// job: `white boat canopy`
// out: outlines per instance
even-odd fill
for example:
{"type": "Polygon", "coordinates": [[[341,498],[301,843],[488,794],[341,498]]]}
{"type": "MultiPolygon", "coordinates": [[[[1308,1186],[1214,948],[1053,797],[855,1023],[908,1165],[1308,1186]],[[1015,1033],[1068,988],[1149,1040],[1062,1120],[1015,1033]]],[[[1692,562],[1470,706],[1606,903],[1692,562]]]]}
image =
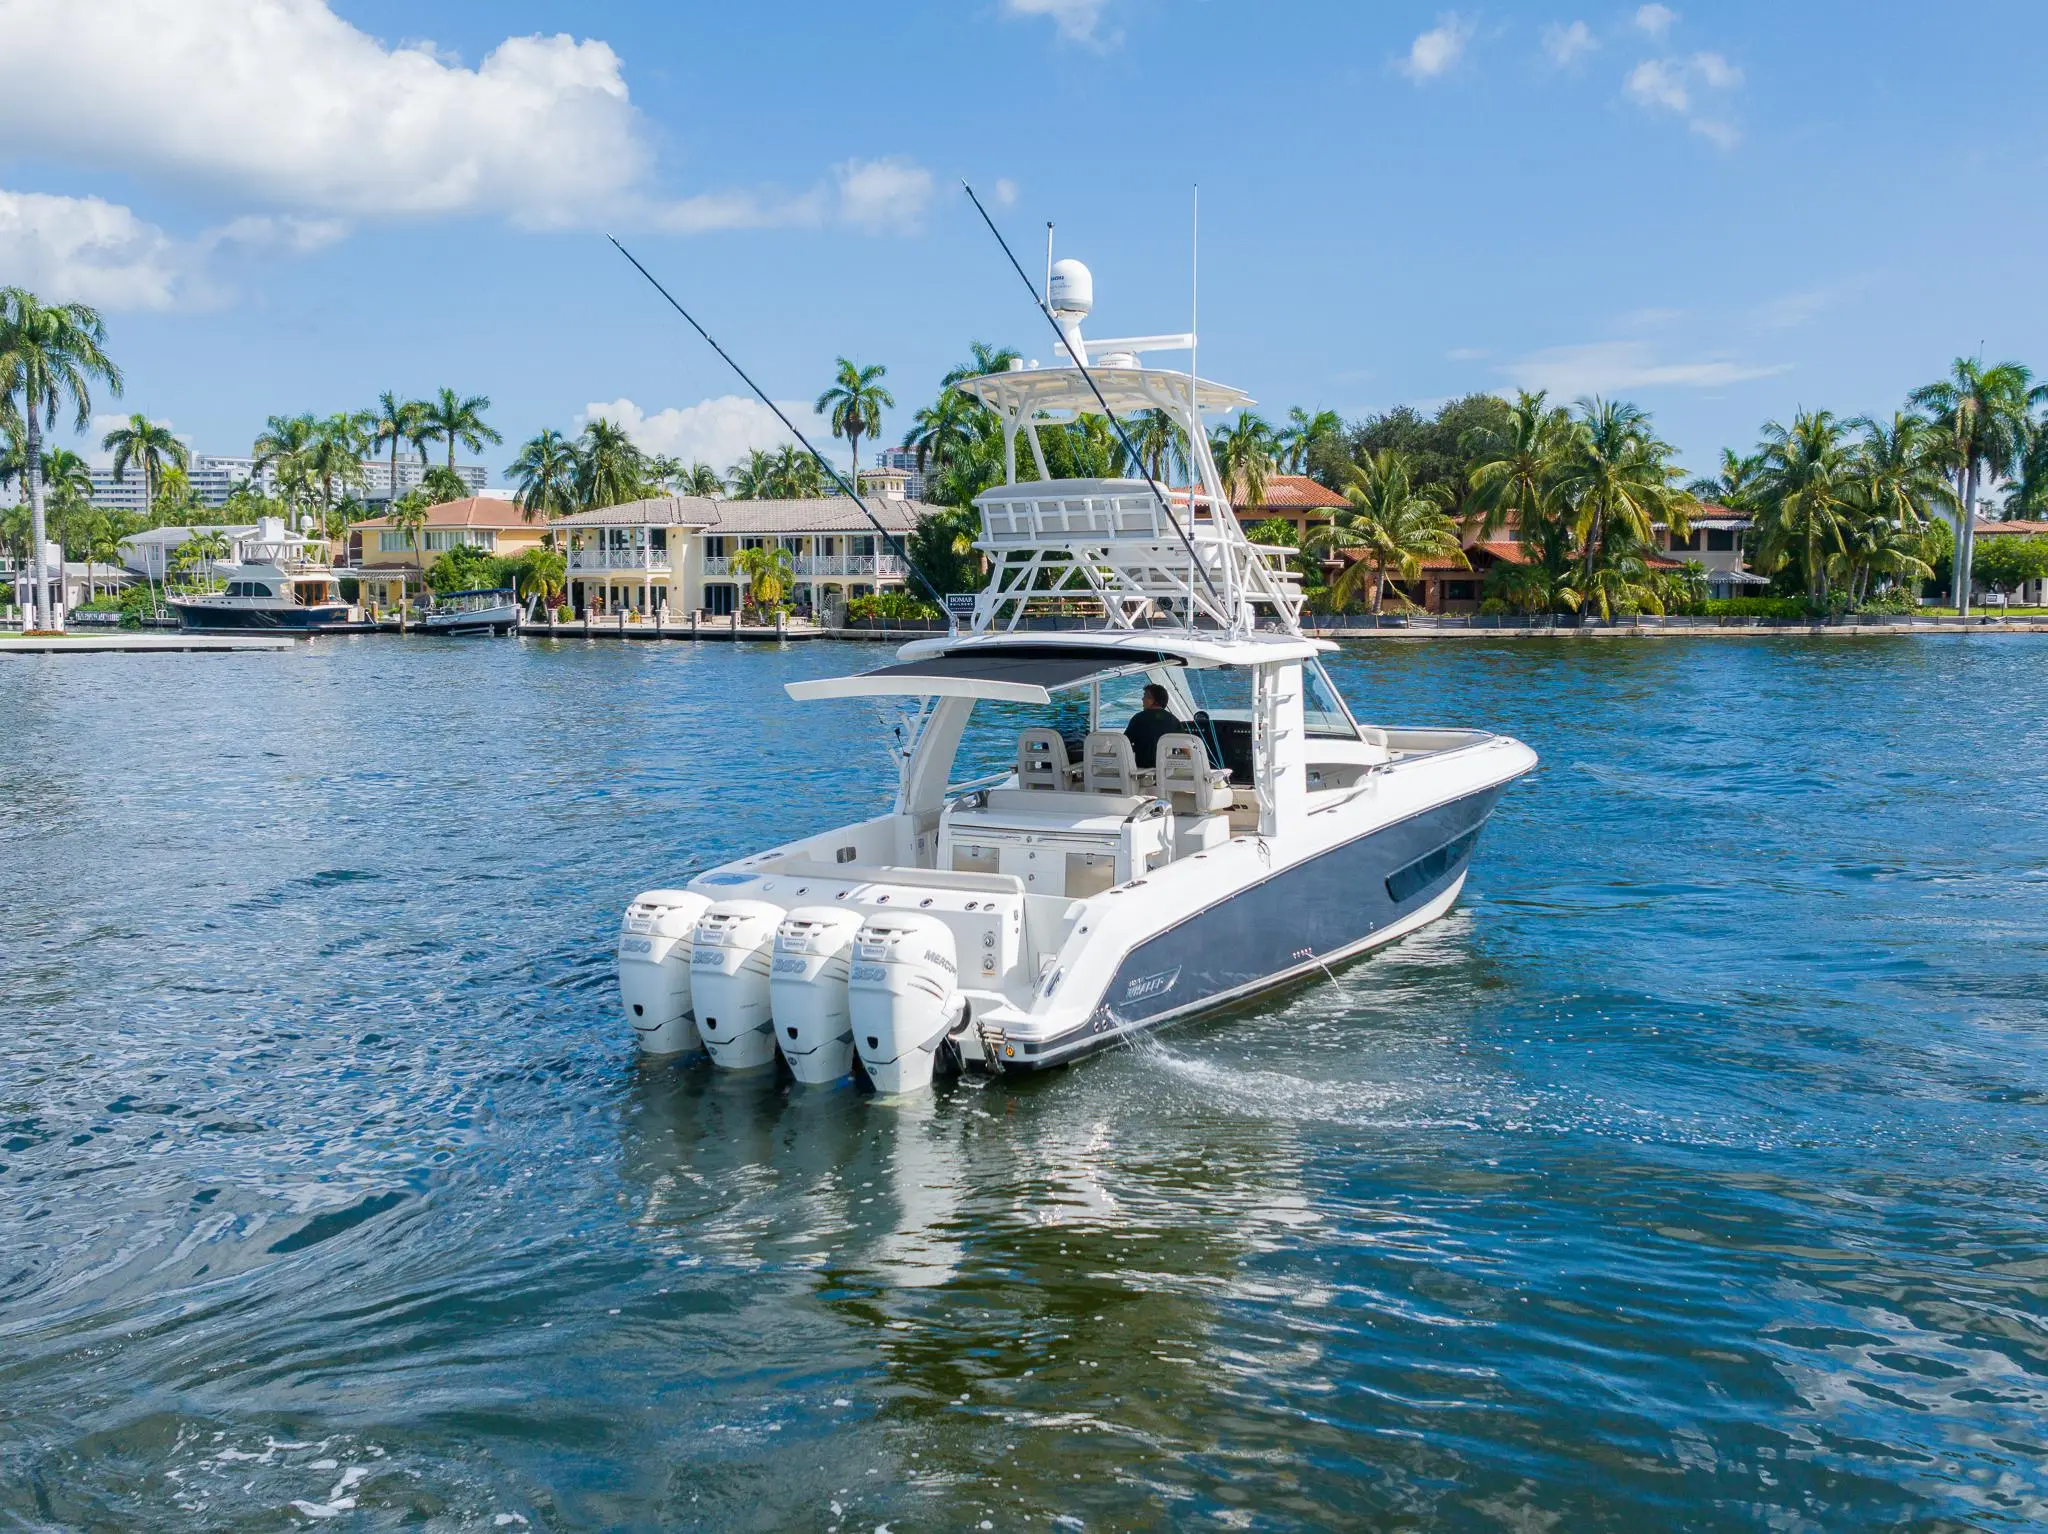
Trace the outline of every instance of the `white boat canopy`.
{"type": "MultiPolygon", "coordinates": [[[[1101,408],[1080,369],[1067,365],[1041,368],[1022,368],[965,379],[954,387],[1015,420],[1030,420],[1035,413],[1056,411],[1099,412],[1101,408]]],[[[1190,379],[1186,372],[1134,367],[1094,366],[1089,371],[1112,412],[1120,415],[1155,409],[1186,410],[1190,379]]],[[[1200,379],[1195,380],[1201,412],[1226,412],[1255,403],[1249,395],[1232,387],[1200,379]]]]}
{"type": "Polygon", "coordinates": [[[1185,664],[1178,656],[1130,647],[1013,644],[936,653],[855,675],[786,683],[787,694],[798,701],[875,696],[955,697],[1036,704],[1050,703],[1050,693],[1157,666],[1185,664]]]}

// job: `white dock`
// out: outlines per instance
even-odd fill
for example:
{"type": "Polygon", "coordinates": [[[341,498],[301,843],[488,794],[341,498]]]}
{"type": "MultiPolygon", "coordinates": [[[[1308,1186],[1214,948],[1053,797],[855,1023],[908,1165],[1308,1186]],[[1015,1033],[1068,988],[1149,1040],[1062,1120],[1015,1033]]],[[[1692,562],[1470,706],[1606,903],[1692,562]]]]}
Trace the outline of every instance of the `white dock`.
{"type": "Polygon", "coordinates": [[[102,633],[30,634],[0,633],[0,654],[16,653],[37,654],[87,652],[223,652],[280,650],[293,648],[295,638],[283,635],[234,635],[187,633],[152,633],[111,631],[102,633]]]}

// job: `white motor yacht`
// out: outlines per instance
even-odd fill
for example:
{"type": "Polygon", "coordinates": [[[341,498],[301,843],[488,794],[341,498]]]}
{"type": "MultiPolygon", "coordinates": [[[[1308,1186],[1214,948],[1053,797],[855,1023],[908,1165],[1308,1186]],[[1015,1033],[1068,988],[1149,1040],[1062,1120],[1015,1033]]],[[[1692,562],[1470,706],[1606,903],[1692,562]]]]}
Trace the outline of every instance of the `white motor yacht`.
{"type": "Polygon", "coordinates": [[[262,517],[254,528],[233,536],[229,558],[210,563],[209,573],[223,584],[218,591],[166,598],[184,630],[201,632],[261,630],[308,632],[346,628],[362,623],[361,611],[339,598],[336,573],[328,564],[324,542],[291,532],[281,517],[262,517]]]}
{"type": "Polygon", "coordinates": [[[1303,636],[1288,550],[1254,547],[1239,526],[1208,444],[1203,417],[1252,404],[1240,391],[1140,362],[1143,352],[1193,348],[1192,334],[1087,342],[1080,329],[1093,299],[1085,267],[1060,262],[1050,292],[1069,361],[970,378],[957,386],[1000,416],[1008,481],[977,498],[990,577],[964,629],[903,645],[896,663],[860,674],[788,684],[792,699],[898,698],[907,717],[892,805],[867,821],[801,836],[638,897],[624,913],[617,957],[626,1017],[649,1054],[704,1049],[716,1067],[753,1070],[784,1062],[800,1083],[864,1077],[884,1095],[917,1091],[948,1071],[1017,1072],[1062,1065],[1145,1030],[1214,1010],[1387,944],[1445,914],[1459,896],[1480,831],[1504,789],[1537,762],[1521,742],[1481,730],[1377,728],[1357,721],[1320,662],[1334,644],[1303,636]],[[1114,413],[1165,410],[1182,429],[1192,457],[1191,489],[1165,492],[1148,479],[1052,480],[1037,429],[1099,408],[1095,389],[1114,413]],[[1020,439],[1037,477],[1017,478],[1020,439]]]}

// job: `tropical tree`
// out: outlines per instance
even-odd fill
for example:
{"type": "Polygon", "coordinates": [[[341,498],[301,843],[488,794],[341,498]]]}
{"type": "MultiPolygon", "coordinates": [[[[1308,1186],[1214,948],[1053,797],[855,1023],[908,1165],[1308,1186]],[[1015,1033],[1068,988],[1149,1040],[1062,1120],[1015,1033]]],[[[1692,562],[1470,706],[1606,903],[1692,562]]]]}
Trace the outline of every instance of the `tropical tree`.
{"type": "Polygon", "coordinates": [[[726,479],[734,499],[748,500],[771,498],[775,494],[774,485],[775,468],[773,459],[764,449],[751,449],[747,459],[735,464],[728,470],[726,479]]]}
{"type": "Polygon", "coordinates": [[[1371,612],[1381,612],[1388,574],[1415,579],[1424,561],[1441,560],[1467,564],[1455,523],[1434,497],[1413,489],[1408,458],[1392,450],[1380,450],[1360,465],[1346,494],[1351,509],[1339,512],[1330,524],[1315,528],[1301,541],[1305,552],[1317,557],[1351,558],[1350,562],[1331,584],[1331,598],[1340,607],[1355,599],[1369,576],[1371,612]]]}
{"type": "Polygon", "coordinates": [[[271,415],[255,441],[251,479],[259,482],[267,469],[287,502],[304,498],[309,492],[313,477],[310,466],[313,445],[320,432],[320,423],[308,413],[295,416],[271,415]]]}
{"type": "Polygon", "coordinates": [[[112,452],[112,472],[117,483],[122,482],[131,467],[139,469],[143,480],[143,504],[147,512],[153,514],[164,467],[167,463],[186,470],[190,464],[190,450],[171,433],[167,425],[151,422],[145,415],[138,413],[130,416],[126,424],[106,433],[102,440],[102,448],[112,452]]]}
{"type": "Polygon", "coordinates": [[[469,487],[459,474],[442,464],[434,464],[426,469],[417,488],[428,505],[438,505],[466,498],[469,493],[469,487]]]}
{"type": "Polygon", "coordinates": [[[455,467],[455,451],[458,443],[474,452],[480,452],[486,443],[501,444],[503,436],[484,421],[482,413],[491,407],[489,396],[460,397],[451,389],[443,386],[432,401],[422,403],[419,418],[425,440],[446,442],[447,466],[451,473],[455,467]]]}
{"type": "Polygon", "coordinates": [[[1185,477],[1188,471],[1188,440],[1186,431],[1169,412],[1161,409],[1149,409],[1131,417],[1127,428],[1131,446],[1136,452],[1136,461],[1126,464],[1127,468],[1158,482],[1168,479],[1170,469],[1174,477],[1185,477]]]}
{"type": "Polygon", "coordinates": [[[947,384],[933,404],[917,410],[901,444],[906,451],[913,452],[920,476],[946,468],[970,451],[978,435],[978,417],[987,413],[984,408],[947,384]]]}
{"type": "Polygon", "coordinates": [[[568,515],[577,509],[577,487],[578,459],[575,445],[552,428],[546,428],[522,445],[508,472],[517,484],[515,500],[527,522],[568,515]]]}
{"type": "Polygon", "coordinates": [[[393,502],[386,515],[389,526],[411,544],[418,563],[424,573],[425,564],[424,534],[429,517],[429,501],[417,486],[393,502]]]}
{"type": "Polygon", "coordinates": [[[1721,455],[1721,467],[1717,474],[1695,478],[1685,488],[1695,499],[1736,509],[1745,509],[1762,464],[1761,454],[1742,456],[1732,449],[1724,448],[1721,455]]]}
{"type": "Polygon", "coordinates": [[[309,482],[318,486],[322,529],[326,534],[339,489],[344,492],[361,487],[366,482],[362,465],[369,419],[366,413],[344,412],[331,415],[317,423],[304,453],[303,470],[309,482]]]}
{"type": "Polygon", "coordinates": [[[623,504],[643,498],[646,492],[646,458],[625,430],[602,416],[587,423],[575,446],[576,458],[575,482],[577,503],[585,509],[623,504]]]}
{"type": "Polygon", "coordinates": [[[732,559],[731,570],[747,579],[748,601],[757,607],[774,606],[780,602],[794,574],[794,562],[789,552],[776,544],[765,543],[740,550],[732,559]]]}
{"type": "Polygon", "coordinates": [[[824,477],[819,462],[809,451],[792,443],[783,445],[772,457],[769,491],[772,498],[803,499],[821,497],[824,492],[824,477]]]}
{"type": "Polygon", "coordinates": [[[1652,543],[1655,525],[1664,522],[1675,535],[1686,536],[1697,501],[1674,483],[1679,471],[1669,463],[1672,448],[1652,435],[1648,416],[1632,404],[1585,397],[1574,403],[1579,414],[1559,476],[1559,489],[1571,505],[1587,582],[1600,561],[1652,543]]]}
{"type": "Polygon", "coordinates": [[[23,287],[0,288],[0,396],[8,401],[8,419],[21,425],[23,458],[21,474],[31,507],[31,553],[37,621],[49,627],[61,627],[62,571],[57,571],[54,597],[46,564],[46,514],[42,473],[42,433],[54,427],[58,416],[68,402],[79,430],[84,430],[91,419],[91,382],[99,378],[115,396],[121,391],[121,373],[104,351],[104,324],[98,312],[82,304],[46,305],[23,287]]]}
{"type": "Polygon", "coordinates": [[[850,482],[857,480],[860,464],[858,443],[861,437],[880,435],[882,411],[895,407],[893,396],[879,383],[887,368],[878,364],[860,368],[842,356],[837,361],[838,371],[833,385],[820,395],[814,407],[818,413],[827,415],[834,435],[845,438],[849,443],[852,471],[850,482]]]}
{"type": "Polygon", "coordinates": [[[2023,451],[2028,435],[2028,405],[2041,391],[2031,391],[2028,369],[2010,361],[1986,369],[1979,360],[1956,358],[1948,377],[1912,391],[1908,403],[1932,412],[1942,443],[1941,459],[1955,478],[1958,505],[1955,516],[1956,539],[1951,598],[1959,612],[1967,616],[1971,592],[1971,564],[1978,488],[1983,475],[2002,476],[2010,470],[2023,451]]]}
{"type": "Polygon", "coordinates": [[[524,551],[512,565],[515,588],[521,598],[527,600],[538,595],[552,607],[566,588],[567,564],[564,553],[549,547],[533,547],[524,551]]]}
{"type": "Polygon", "coordinates": [[[679,493],[696,497],[715,498],[723,496],[726,488],[724,481],[715,469],[707,463],[697,460],[681,475],[677,486],[679,493]]]}
{"type": "Polygon", "coordinates": [[[1228,493],[1238,503],[1251,508],[1264,504],[1267,482],[1276,467],[1272,432],[1268,423],[1252,412],[1244,411],[1234,424],[1211,433],[1211,451],[1228,493]]]}
{"type": "Polygon", "coordinates": [[[942,391],[966,379],[1006,371],[1014,361],[1022,361],[1021,354],[1014,348],[996,346],[976,340],[970,344],[970,355],[968,361],[949,370],[941,380],[942,391]]]}
{"type": "Polygon", "coordinates": [[[1846,552],[1848,532],[1858,517],[1852,497],[1854,468],[1841,425],[1829,411],[1798,412],[1789,429],[1773,420],[1764,427],[1761,465],[1755,487],[1758,568],[1766,572],[1778,569],[1793,555],[1798,555],[1810,597],[1822,607],[1827,603],[1834,557],[1846,552]]]}
{"type": "Polygon", "coordinates": [[[1512,522],[1528,533],[1553,516],[1558,507],[1560,470],[1572,440],[1572,428],[1565,411],[1548,405],[1546,392],[1521,391],[1503,426],[1482,425],[1468,433],[1468,445],[1476,461],[1467,474],[1471,491],[1466,512],[1483,538],[1490,535],[1512,522]]]}
{"type": "Polygon", "coordinates": [[[400,444],[406,442],[419,443],[424,429],[424,403],[414,400],[401,400],[394,391],[386,390],[380,394],[376,407],[365,414],[364,422],[370,451],[389,446],[387,497],[395,501],[399,493],[396,462],[400,444]]]}
{"type": "Polygon", "coordinates": [[[1288,422],[1275,433],[1274,442],[1279,462],[1289,474],[1305,473],[1311,448],[1319,438],[1341,436],[1344,425],[1336,412],[1325,409],[1311,413],[1297,406],[1290,408],[1288,422]]]}

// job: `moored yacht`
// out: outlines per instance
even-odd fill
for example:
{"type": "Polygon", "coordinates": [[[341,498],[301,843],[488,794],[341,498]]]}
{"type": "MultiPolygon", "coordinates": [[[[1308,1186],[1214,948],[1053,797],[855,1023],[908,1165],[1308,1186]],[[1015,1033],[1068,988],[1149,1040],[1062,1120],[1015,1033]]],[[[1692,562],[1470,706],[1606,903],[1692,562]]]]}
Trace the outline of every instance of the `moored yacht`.
{"type": "Polygon", "coordinates": [[[948,1070],[1029,1071],[1069,1062],[1139,1032],[1215,1009],[1385,945],[1443,915],[1458,898],[1480,832],[1503,790],[1537,762],[1526,745],[1479,729],[1391,729],[1359,723],[1321,664],[1333,645],[1300,632],[1300,593],[1281,549],[1254,547],[1239,526],[1207,441],[1204,417],[1253,403],[1237,390],[1141,362],[1146,352],[1193,349],[1193,335],[1086,341],[1091,282],[1078,262],[1059,262],[1049,290],[1067,361],[974,377],[957,385],[1002,421],[1007,481],[976,499],[990,577],[964,630],[905,644],[895,663],[860,674],[788,684],[792,699],[899,699],[908,717],[890,809],[858,824],[807,835],[639,896],[624,913],[618,952],[622,1001],[645,1052],[704,1049],[715,1066],[746,1070],[783,1062],[802,1083],[864,1075],[883,1094],[917,1091],[948,1070]],[[1171,493],[1148,479],[1050,479],[1038,428],[1106,407],[1116,414],[1163,410],[1180,426],[1192,457],[1190,489],[1171,493]],[[1037,476],[1018,480],[1020,444],[1037,476]]]}
{"type": "Polygon", "coordinates": [[[223,583],[221,590],[166,598],[185,631],[243,631],[252,629],[314,631],[348,627],[361,622],[360,610],[339,598],[336,574],[328,564],[322,542],[290,532],[282,518],[263,517],[252,530],[233,536],[229,558],[211,563],[209,574],[223,583]]]}

